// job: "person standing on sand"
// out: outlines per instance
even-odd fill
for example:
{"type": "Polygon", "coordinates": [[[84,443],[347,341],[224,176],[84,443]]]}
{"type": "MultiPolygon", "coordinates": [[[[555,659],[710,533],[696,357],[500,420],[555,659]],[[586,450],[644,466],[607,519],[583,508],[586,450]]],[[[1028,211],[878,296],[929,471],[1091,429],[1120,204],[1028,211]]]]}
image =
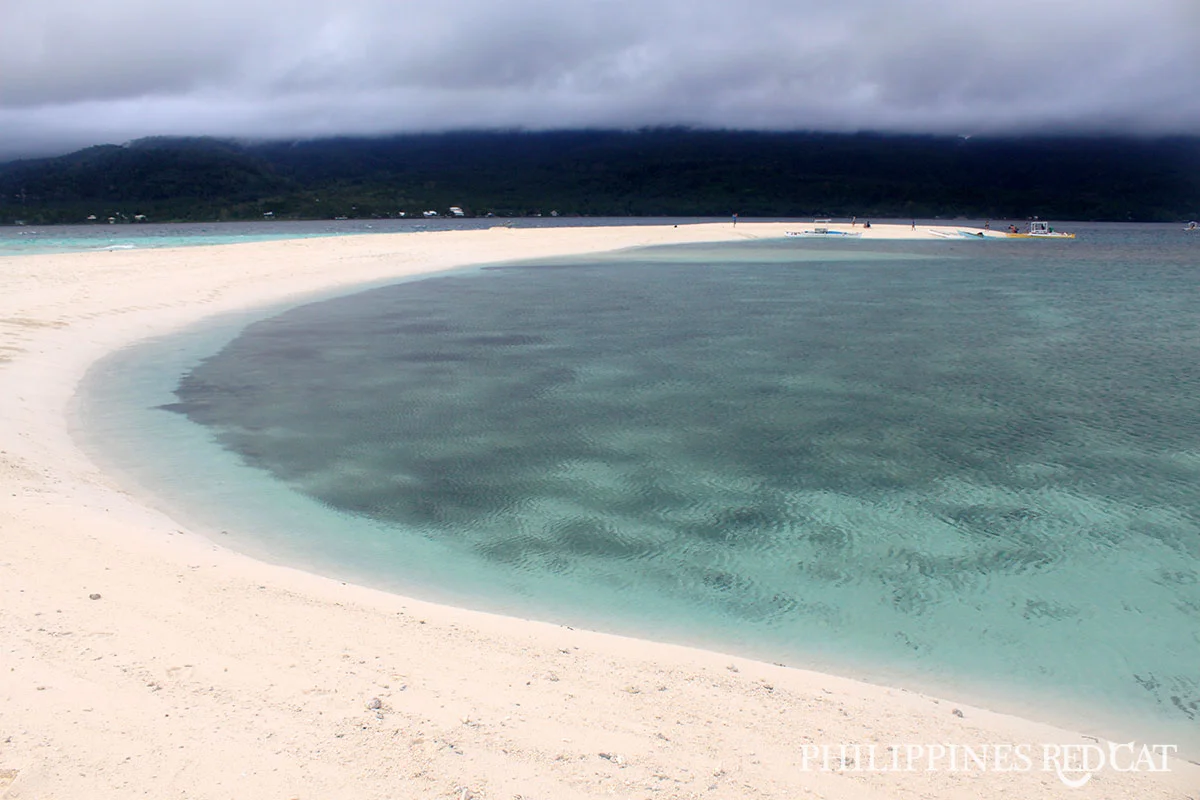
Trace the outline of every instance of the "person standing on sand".
{"type": "Polygon", "coordinates": [[[738,219],[738,215],[735,211],[732,216],[733,227],[737,227],[736,226],[738,219]]]}

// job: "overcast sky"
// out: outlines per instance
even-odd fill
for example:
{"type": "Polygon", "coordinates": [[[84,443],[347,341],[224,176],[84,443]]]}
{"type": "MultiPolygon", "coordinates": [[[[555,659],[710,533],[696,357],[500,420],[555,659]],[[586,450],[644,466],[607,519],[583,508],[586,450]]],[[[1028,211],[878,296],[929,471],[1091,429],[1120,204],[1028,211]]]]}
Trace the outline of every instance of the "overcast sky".
{"type": "Polygon", "coordinates": [[[90,0],[0,0],[0,158],[58,152],[152,135],[213,135],[282,138],[473,128],[635,127],[665,124],[762,129],[907,131],[964,134],[1065,131],[1200,134],[1200,0],[821,0],[425,0],[90,0]]]}

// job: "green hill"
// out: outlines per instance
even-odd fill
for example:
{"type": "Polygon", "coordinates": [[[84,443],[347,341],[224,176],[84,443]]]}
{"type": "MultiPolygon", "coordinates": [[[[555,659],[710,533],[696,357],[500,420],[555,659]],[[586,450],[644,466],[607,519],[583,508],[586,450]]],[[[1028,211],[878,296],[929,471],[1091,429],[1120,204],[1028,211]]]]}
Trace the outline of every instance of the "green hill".
{"type": "Polygon", "coordinates": [[[720,216],[807,216],[1024,218],[1034,215],[1056,219],[1170,221],[1200,217],[1200,137],[1146,139],[1105,137],[980,138],[719,131],[668,128],[638,131],[472,132],[281,142],[239,142],[201,138],[159,138],[93,147],[65,156],[0,164],[0,224],[20,219],[33,223],[80,223],[90,216],[126,220],[142,214],[151,221],[257,219],[269,212],[276,218],[387,217],[460,206],[477,215],[515,216],[556,211],[565,215],[720,216]]]}

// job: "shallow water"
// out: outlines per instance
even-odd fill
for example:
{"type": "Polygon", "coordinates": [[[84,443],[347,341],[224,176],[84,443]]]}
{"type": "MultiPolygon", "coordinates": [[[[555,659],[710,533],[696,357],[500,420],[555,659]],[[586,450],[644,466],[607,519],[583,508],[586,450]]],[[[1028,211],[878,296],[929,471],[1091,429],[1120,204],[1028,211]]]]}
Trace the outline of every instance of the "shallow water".
{"type": "Polygon", "coordinates": [[[47,254],[51,253],[113,251],[215,245],[314,237],[385,233],[404,233],[424,231],[485,229],[498,225],[517,227],[537,227],[678,224],[713,220],[644,218],[558,218],[545,217],[516,219],[484,218],[376,219],[186,223],[97,224],[44,226],[0,226],[0,256],[47,254]]]}
{"type": "Polygon", "coordinates": [[[423,279],[297,308],[242,329],[244,317],[125,352],[94,374],[83,417],[106,454],[158,495],[173,512],[256,554],[372,584],[470,605],[685,642],[987,699],[1006,709],[1200,748],[1200,306],[1196,286],[1200,246],[1166,226],[1092,226],[1073,242],[768,242],[634,251],[604,258],[506,265],[423,279]]]}

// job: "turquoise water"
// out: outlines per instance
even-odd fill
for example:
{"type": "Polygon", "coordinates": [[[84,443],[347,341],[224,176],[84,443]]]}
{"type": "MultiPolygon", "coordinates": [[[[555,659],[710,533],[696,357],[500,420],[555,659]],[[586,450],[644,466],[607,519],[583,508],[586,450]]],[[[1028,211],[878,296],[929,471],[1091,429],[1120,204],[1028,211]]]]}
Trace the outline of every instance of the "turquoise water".
{"type": "MultiPolygon", "coordinates": [[[[168,224],[45,226],[24,226],[0,228],[0,256],[29,255],[70,252],[92,252],[226,244],[332,235],[339,233],[332,222],[308,223],[254,223],[168,224]]],[[[348,228],[345,233],[361,231],[348,228]]]]}
{"type": "Polygon", "coordinates": [[[258,323],[232,317],[193,333],[132,349],[104,363],[91,382],[83,420],[106,454],[181,517],[256,555],[375,585],[453,602],[695,644],[976,698],[1002,709],[1200,749],[1200,302],[1200,243],[1165,226],[1093,226],[1073,242],[764,242],[632,251],[604,258],[505,265],[436,276],[295,308],[258,323]]]}
{"type": "Polygon", "coordinates": [[[587,219],[545,218],[500,219],[496,218],[383,219],[191,223],[103,224],[53,226],[0,226],[0,256],[25,255],[71,252],[113,251],[227,244],[325,236],[448,230],[484,229],[497,225],[521,227],[545,227],[590,225],[677,224],[712,220],[682,219],[636,219],[591,218],[587,219]]]}

